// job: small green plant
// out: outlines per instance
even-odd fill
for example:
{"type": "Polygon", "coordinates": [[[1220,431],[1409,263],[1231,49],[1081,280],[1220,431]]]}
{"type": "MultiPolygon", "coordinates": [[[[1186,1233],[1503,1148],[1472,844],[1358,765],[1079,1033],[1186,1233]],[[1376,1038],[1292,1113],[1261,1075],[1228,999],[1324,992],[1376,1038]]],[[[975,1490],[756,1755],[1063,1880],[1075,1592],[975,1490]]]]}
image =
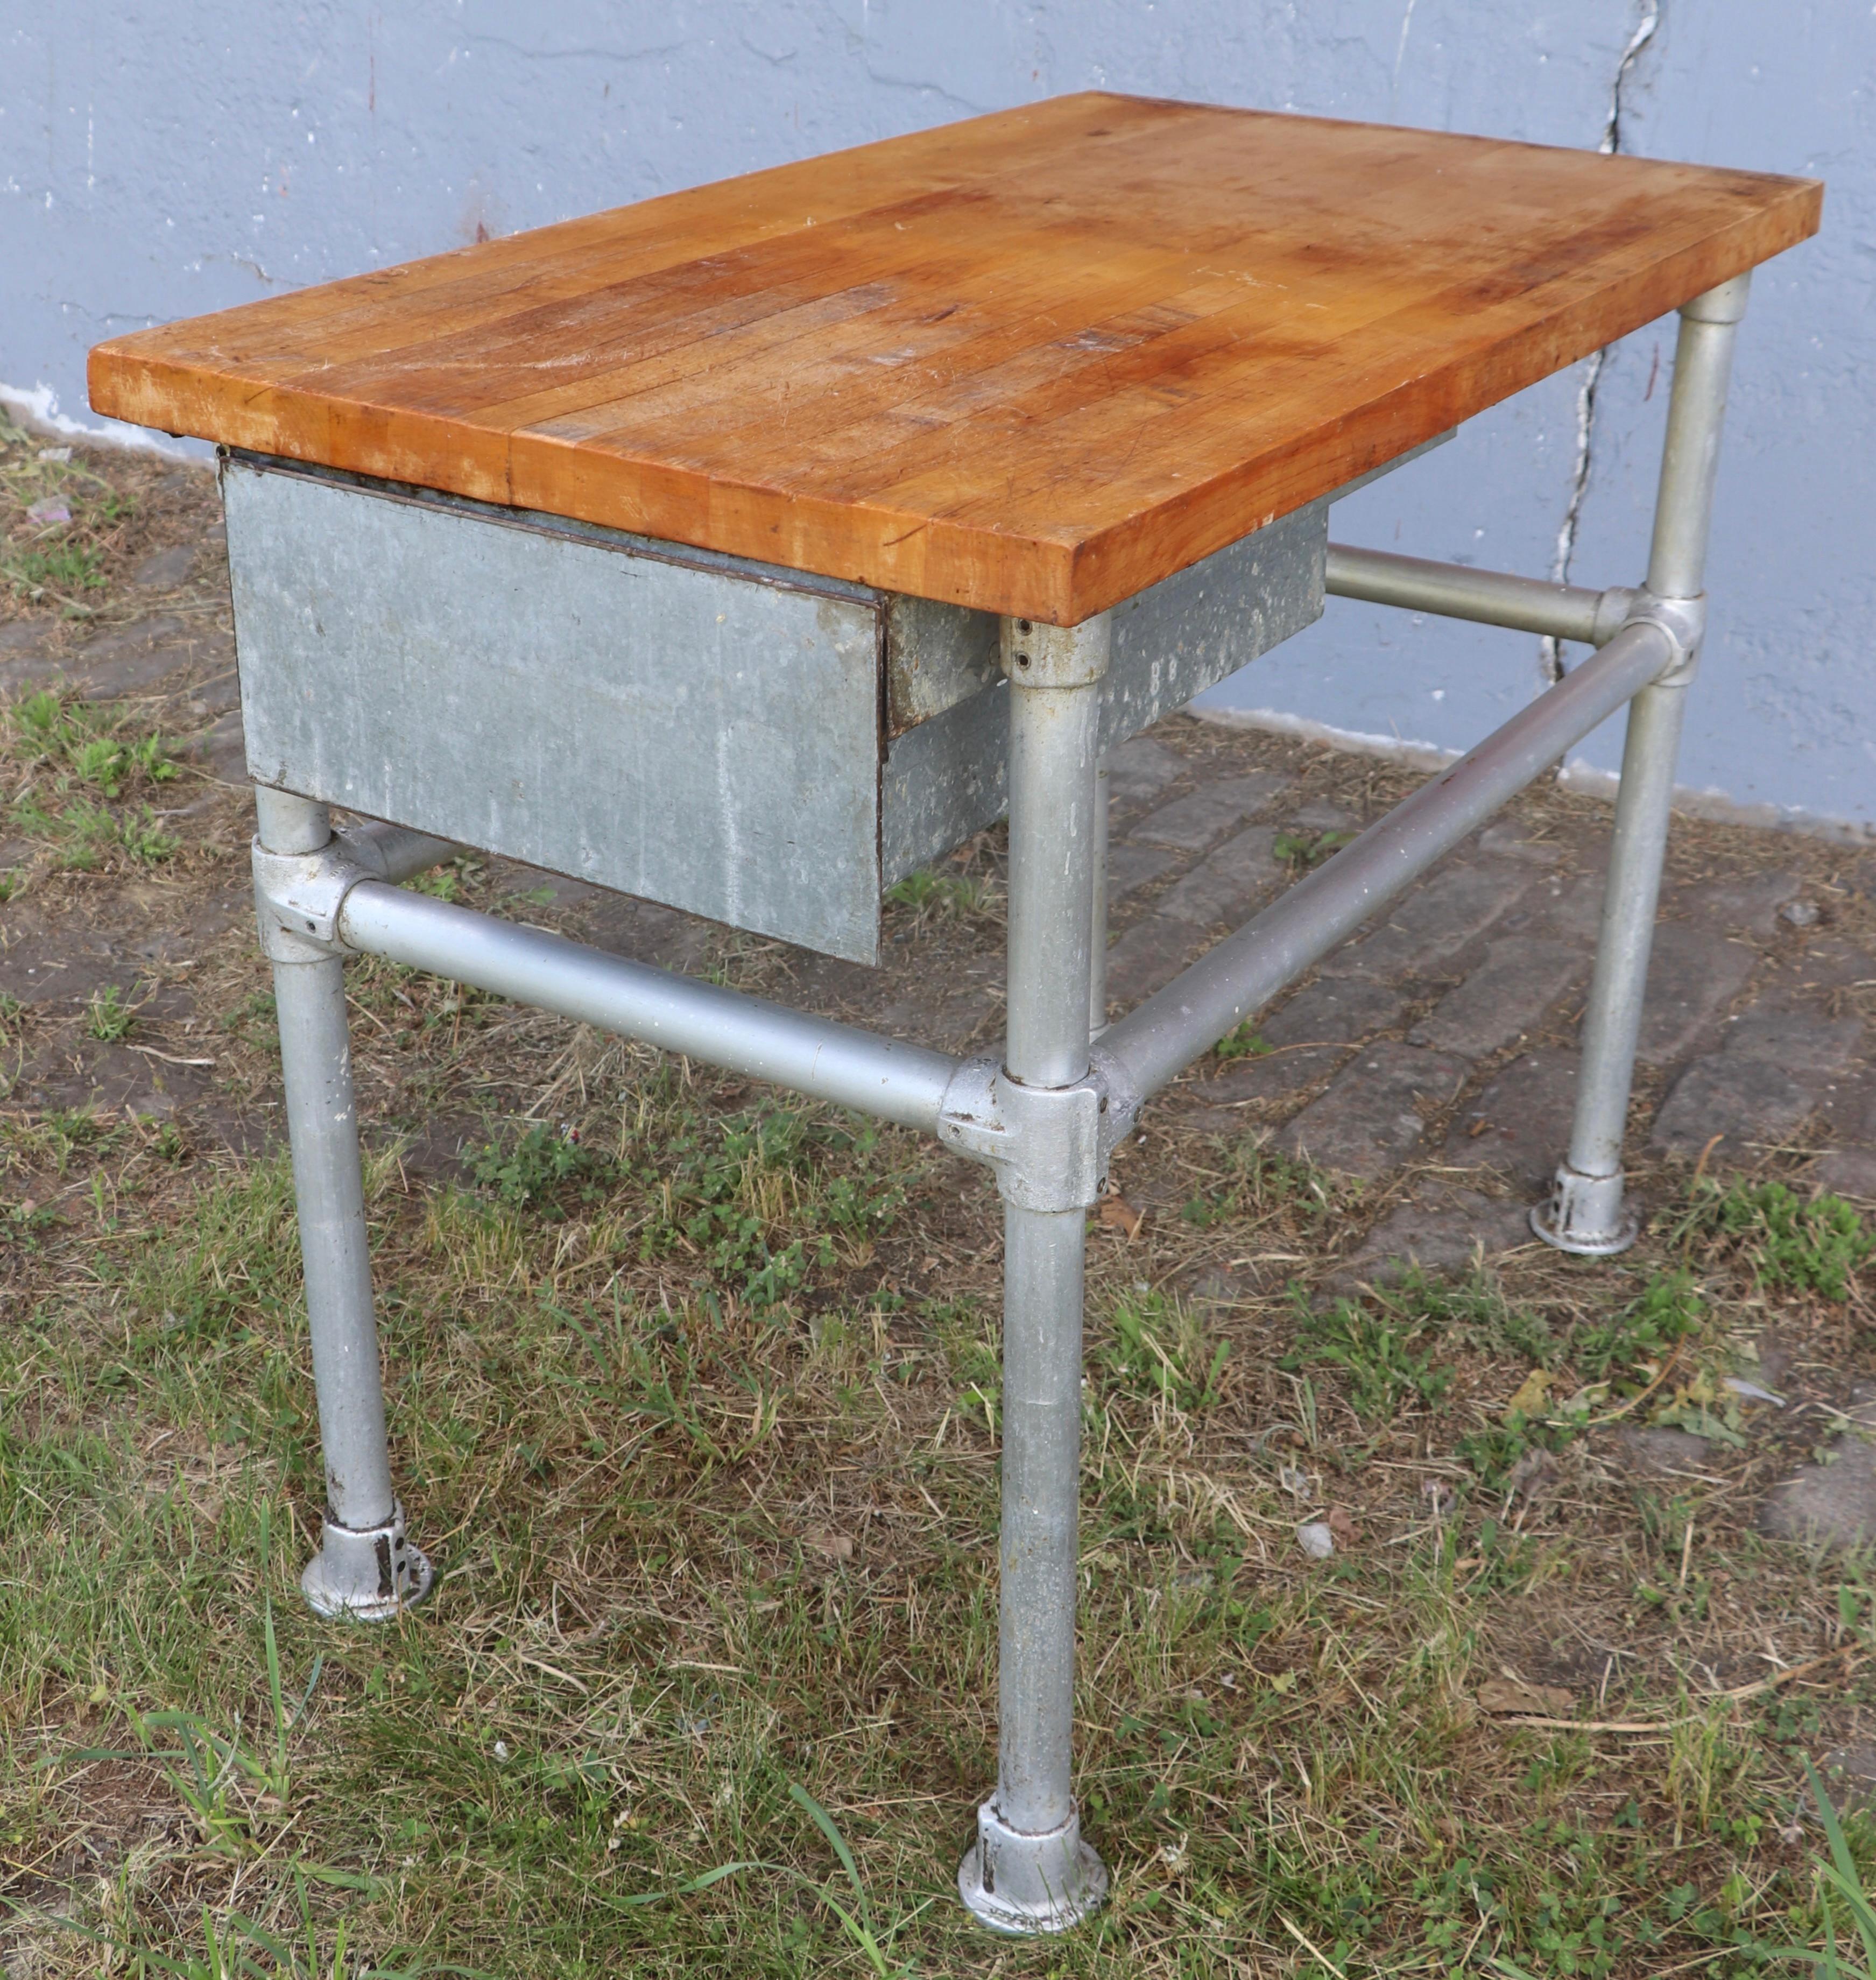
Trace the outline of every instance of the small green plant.
{"type": "Polygon", "coordinates": [[[118,1042],[128,1035],[134,1023],[134,1007],[127,1005],[118,985],[107,985],[92,996],[88,1006],[87,1028],[91,1036],[103,1042],[118,1042]]]}
{"type": "Polygon", "coordinates": [[[1123,1297],[1112,1314],[1112,1336],[1097,1357],[1109,1388],[1187,1412],[1202,1410],[1217,1401],[1230,1350],[1228,1342],[1210,1343],[1200,1320],[1189,1310],[1156,1290],[1123,1297]]]}
{"type": "Polygon", "coordinates": [[[68,599],[86,590],[103,589],[106,583],[101,552],[95,547],[59,542],[46,549],[26,549],[13,551],[0,560],[0,576],[15,595],[35,602],[48,593],[68,599]]]}
{"type": "Polygon", "coordinates": [[[1705,1312],[1691,1273],[1681,1271],[1657,1275],[1649,1281],[1641,1295],[1605,1321],[1579,1327],[1572,1337],[1569,1356],[1579,1374],[1588,1382],[1609,1380],[1619,1388],[1649,1379],[1644,1370],[1656,1365],[1674,1344],[1700,1328],[1705,1312]]]}
{"type": "Polygon", "coordinates": [[[466,1151],[475,1181],[493,1192],[499,1200],[516,1208],[546,1208],[563,1216],[570,1202],[592,1203],[602,1198],[619,1178],[619,1164],[589,1147],[570,1131],[537,1123],[507,1141],[494,1140],[466,1151]]]}
{"type": "Polygon", "coordinates": [[[891,903],[913,909],[923,919],[931,912],[948,917],[964,917],[985,912],[993,905],[994,891],[989,879],[975,875],[938,872],[921,869],[901,879],[886,891],[885,899],[891,903]]]}
{"type": "Polygon", "coordinates": [[[1273,855],[1280,862],[1306,872],[1320,865],[1351,841],[1356,835],[1350,832],[1330,830],[1316,832],[1306,830],[1280,832],[1276,835],[1272,845],[1273,855]]]}
{"type": "Polygon", "coordinates": [[[1296,1295],[1297,1346],[1279,1364],[1287,1370],[1325,1365],[1341,1368],[1348,1379],[1349,1404],[1364,1427],[1372,1427],[1393,1415],[1404,1400],[1435,1404],[1445,1395],[1453,1379],[1452,1369],[1441,1366],[1417,1344],[1429,1327],[1425,1316],[1401,1313],[1382,1304],[1377,1311],[1360,1300],[1344,1297],[1320,1312],[1312,1311],[1300,1287],[1296,1295]]]}
{"type": "Polygon", "coordinates": [[[1267,1056],[1273,1049],[1260,1034],[1253,1019],[1243,1022],[1214,1047],[1214,1056],[1223,1062],[1243,1058],[1267,1056]]]}
{"type": "Polygon", "coordinates": [[[1682,1226],[1682,1235],[1711,1237],[1747,1262],[1761,1285],[1777,1289],[1814,1291],[1835,1303],[1848,1299],[1851,1278],[1876,1251],[1876,1238],[1855,1207],[1839,1197],[1824,1193],[1807,1202],[1781,1181],[1736,1181],[1727,1187],[1705,1178],[1695,1185],[1692,1207],[1682,1226]]]}

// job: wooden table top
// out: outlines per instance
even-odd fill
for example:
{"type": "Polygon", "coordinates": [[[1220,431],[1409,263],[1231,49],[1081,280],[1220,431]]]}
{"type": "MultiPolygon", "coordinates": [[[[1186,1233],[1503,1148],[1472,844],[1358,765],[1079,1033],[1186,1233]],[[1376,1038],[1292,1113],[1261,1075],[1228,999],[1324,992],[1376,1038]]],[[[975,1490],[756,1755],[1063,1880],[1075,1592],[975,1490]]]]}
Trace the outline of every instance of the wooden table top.
{"type": "Polygon", "coordinates": [[[1821,214],[1818,182],[1446,135],[1087,93],[822,157],[110,341],[91,353],[91,399],[98,411],[144,425],[1010,614],[1073,624],[1382,463],[1811,234],[1821,214]]]}

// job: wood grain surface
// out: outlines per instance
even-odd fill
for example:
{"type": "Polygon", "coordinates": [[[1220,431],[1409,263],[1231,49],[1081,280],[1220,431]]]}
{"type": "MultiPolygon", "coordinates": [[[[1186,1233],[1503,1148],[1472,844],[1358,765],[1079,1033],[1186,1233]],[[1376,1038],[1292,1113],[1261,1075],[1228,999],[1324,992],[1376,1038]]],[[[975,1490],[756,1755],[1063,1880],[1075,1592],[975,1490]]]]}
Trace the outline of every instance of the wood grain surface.
{"type": "Polygon", "coordinates": [[[1816,181],[1322,120],[1085,93],[787,166],[110,341],[91,353],[91,399],[98,411],[144,425],[1054,623],[1074,623],[1426,439],[1815,232],[1822,194],[1816,181]]]}

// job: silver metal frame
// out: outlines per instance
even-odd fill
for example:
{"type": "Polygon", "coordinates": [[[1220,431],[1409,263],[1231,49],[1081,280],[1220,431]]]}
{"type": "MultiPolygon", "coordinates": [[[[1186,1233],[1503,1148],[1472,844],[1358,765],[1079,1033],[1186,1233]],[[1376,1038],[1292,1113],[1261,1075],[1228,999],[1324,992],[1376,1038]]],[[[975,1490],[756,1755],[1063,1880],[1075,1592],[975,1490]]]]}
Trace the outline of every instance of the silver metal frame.
{"type": "Polygon", "coordinates": [[[1008,690],[1010,848],[1008,1039],[1000,1058],[961,1061],[410,893],[396,885],[454,851],[449,841],[385,825],[334,832],[324,803],[262,787],[254,860],[262,942],[274,965],[328,1500],[320,1548],[303,1583],[319,1613],[374,1621],[396,1616],[429,1590],[430,1565],[407,1538],[389,1462],[341,977],[346,954],[375,953],[923,1131],[994,1172],[1005,1206],[999,1772],[958,1879],[963,1900],[985,1925],[1013,1934],[1062,1930],[1099,1905],[1107,1875],[1081,1835],[1071,1780],[1084,1217],[1141,1103],[1379,910],[1615,709],[1632,708],[1572,1144],[1534,1228],[1561,1249],[1599,1256],[1634,1239],[1620,1158],[1682,709],[1704,624],[1703,568],[1732,343],[1748,287],[1742,276],[1683,309],[1652,553],[1645,586],[1599,592],[1330,546],[1329,592],[1585,642],[1600,650],[1252,922],[1117,1023],[1105,1024],[1106,806],[1101,709],[1124,608],[1068,630],[1006,620],[999,656],[1008,690]]]}

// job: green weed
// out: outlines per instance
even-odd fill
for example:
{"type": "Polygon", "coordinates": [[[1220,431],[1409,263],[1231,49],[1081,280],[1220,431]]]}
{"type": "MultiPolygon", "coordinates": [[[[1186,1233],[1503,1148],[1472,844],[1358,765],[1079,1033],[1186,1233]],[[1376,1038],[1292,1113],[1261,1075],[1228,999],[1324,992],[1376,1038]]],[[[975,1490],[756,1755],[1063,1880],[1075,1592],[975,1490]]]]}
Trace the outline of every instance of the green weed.
{"type": "Polygon", "coordinates": [[[1735,1181],[1728,1185],[1704,1178],[1695,1185],[1692,1207],[1678,1234],[1683,1241],[1695,1236],[1713,1240],[1747,1264],[1760,1284],[1773,1289],[1815,1291],[1831,1301],[1848,1299],[1852,1278],[1876,1251],[1876,1239],[1858,1210],[1841,1198],[1825,1193],[1807,1202],[1781,1181],[1735,1181]]]}
{"type": "Polygon", "coordinates": [[[93,995],[88,1008],[87,1028],[91,1036],[103,1042],[118,1042],[127,1036],[134,1024],[135,1008],[125,1003],[119,986],[110,984],[93,995]]]}
{"type": "Polygon", "coordinates": [[[932,912],[948,917],[969,917],[986,913],[994,904],[994,890],[990,880],[984,876],[920,869],[907,876],[888,889],[885,898],[889,903],[914,909],[922,919],[932,912]]]}
{"type": "Polygon", "coordinates": [[[1375,1309],[1362,1300],[1343,1297],[1320,1312],[1313,1311],[1300,1288],[1295,1303],[1297,1346],[1279,1364],[1287,1370],[1331,1365],[1344,1371],[1350,1407],[1363,1427],[1373,1428],[1395,1417],[1403,1402],[1436,1404],[1452,1386],[1453,1370],[1436,1362],[1433,1351],[1419,1344],[1430,1328],[1427,1316],[1377,1302],[1375,1309]]]}
{"type": "Polygon", "coordinates": [[[1314,832],[1307,830],[1278,832],[1273,839],[1272,849],[1274,858],[1294,869],[1307,871],[1322,863],[1356,837],[1351,832],[1329,830],[1314,832]]]}
{"type": "Polygon", "coordinates": [[[103,589],[106,584],[101,551],[95,546],[58,542],[45,549],[18,549],[0,556],[0,577],[15,595],[36,602],[49,593],[67,598],[85,591],[103,589]]]}
{"type": "Polygon", "coordinates": [[[1246,1019],[1214,1047],[1214,1056],[1220,1061],[1227,1061],[1245,1057],[1259,1057],[1268,1055],[1273,1049],[1260,1035],[1253,1020],[1246,1019]]]}
{"type": "Polygon", "coordinates": [[[1111,1316],[1112,1335],[1095,1357],[1108,1389],[1187,1412],[1202,1410],[1217,1401],[1230,1350],[1228,1342],[1210,1342],[1201,1323],[1192,1311],[1156,1290],[1125,1295],[1117,1303],[1111,1316]]]}
{"type": "Polygon", "coordinates": [[[519,1208],[546,1208],[564,1217],[571,1204],[596,1203],[621,1179],[620,1165],[594,1150],[569,1131],[536,1122],[517,1135],[464,1151],[473,1179],[503,1202],[519,1208]]]}

